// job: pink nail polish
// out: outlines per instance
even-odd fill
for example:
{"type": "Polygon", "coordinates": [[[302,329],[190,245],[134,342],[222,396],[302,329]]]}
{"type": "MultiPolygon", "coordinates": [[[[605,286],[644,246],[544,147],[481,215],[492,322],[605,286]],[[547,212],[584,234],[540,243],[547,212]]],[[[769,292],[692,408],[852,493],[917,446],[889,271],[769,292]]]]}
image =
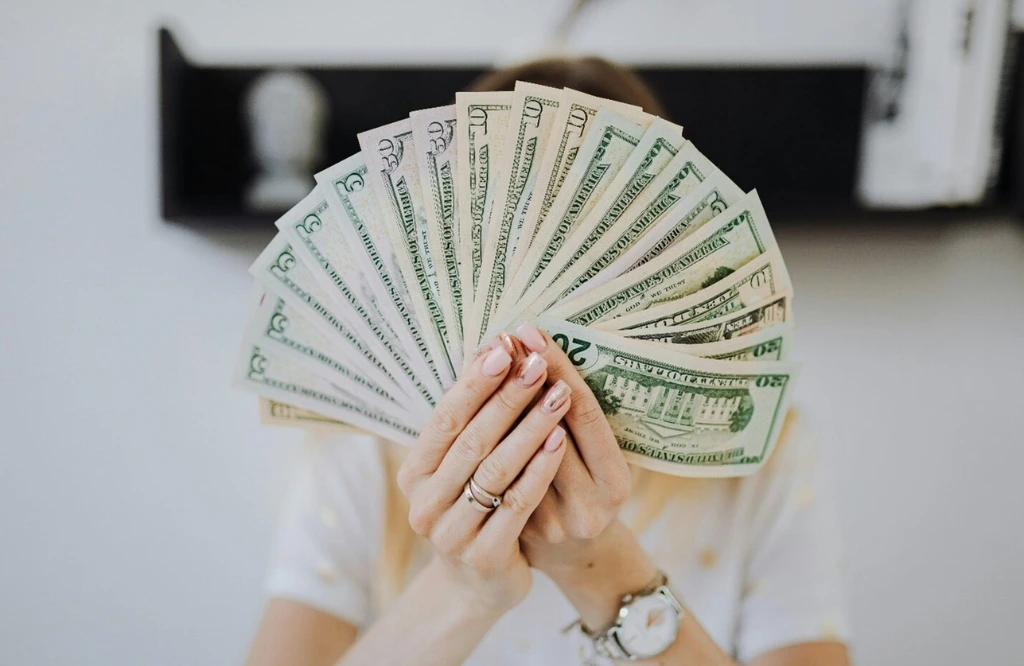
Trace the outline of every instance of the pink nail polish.
{"type": "Polygon", "coordinates": [[[536,353],[531,353],[526,360],[520,369],[517,379],[519,385],[525,388],[533,385],[539,380],[546,370],[547,366],[547,362],[542,357],[536,353]]]}
{"type": "Polygon", "coordinates": [[[549,413],[553,413],[558,411],[563,407],[570,396],[571,390],[567,383],[563,380],[558,380],[548,391],[542,402],[542,408],[549,413]]]}
{"type": "Polygon", "coordinates": [[[511,364],[511,357],[504,349],[499,347],[488,353],[481,365],[482,372],[487,376],[496,377],[503,373],[511,364]]]}
{"type": "Polygon", "coordinates": [[[533,323],[525,322],[518,327],[516,333],[519,338],[528,349],[534,352],[542,352],[546,347],[547,343],[545,337],[533,323]]]}
{"type": "Polygon", "coordinates": [[[565,429],[560,426],[556,426],[554,430],[550,433],[543,443],[543,447],[546,451],[551,452],[557,451],[565,439],[566,432],[565,429]]]}
{"type": "Polygon", "coordinates": [[[495,337],[498,342],[505,350],[513,361],[517,360],[518,353],[512,340],[508,333],[504,331],[500,331],[495,337]]]}

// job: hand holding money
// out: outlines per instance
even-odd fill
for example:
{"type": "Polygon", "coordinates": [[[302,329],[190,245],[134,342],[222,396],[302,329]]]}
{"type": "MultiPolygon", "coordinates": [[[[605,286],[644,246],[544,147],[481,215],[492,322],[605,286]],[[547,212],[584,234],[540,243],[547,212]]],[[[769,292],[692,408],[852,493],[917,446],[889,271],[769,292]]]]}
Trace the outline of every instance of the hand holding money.
{"type": "MultiPolygon", "coordinates": [[[[361,151],[316,175],[317,188],[277,221],[278,235],[250,268],[256,281],[235,384],[261,397],[264,421],[325,428],[338,423],[410,446],[477,350],[499,332],[535,322],[575,369],[573,380],[587,387],[627,461],[668,474],[709,478],[753,473],[771,456],[799,369],[789,360],[793,327],[791,282],[757,193],[744,193],[670,123],[631,106],[569,90],[519,82],[514,92],[459,93],[451,106],[412,112],[409,118],[358,135],[361,151]]],[[[579,448],[585,466],[601,463],[586,459],[609,447],[611,441],[579,448]]]]}

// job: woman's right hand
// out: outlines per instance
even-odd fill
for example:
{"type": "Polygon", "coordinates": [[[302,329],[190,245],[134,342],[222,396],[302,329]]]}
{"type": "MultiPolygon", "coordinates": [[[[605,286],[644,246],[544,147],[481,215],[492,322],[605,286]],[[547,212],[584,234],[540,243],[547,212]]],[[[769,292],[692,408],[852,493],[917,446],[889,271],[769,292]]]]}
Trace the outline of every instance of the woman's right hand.
{"type": "Polygon", "coordinates": [[[398,484],[410,503],[409,522],[416,533],[430,540],[442,569],[451,577],[456,593],[467,594],[467,601],[484,610],[504,612],[519,603],[529,591],[531,580],[530,567],[519,546],[519,538],[528,519],[547,492],[564,454],[565,432],[558,424],[570,407],[569,386],[560,380],[540,400],[536,400],[547,376],[546,361],[536,353],[524,357],[523,349],[503,335],[501,342],[475,359],[440,401],[399,471],[398,484]],[[464,486],[472,476],[481,489],[504,498],[501,505],[489,513],[481,513],[463,496],[464,486]]]}

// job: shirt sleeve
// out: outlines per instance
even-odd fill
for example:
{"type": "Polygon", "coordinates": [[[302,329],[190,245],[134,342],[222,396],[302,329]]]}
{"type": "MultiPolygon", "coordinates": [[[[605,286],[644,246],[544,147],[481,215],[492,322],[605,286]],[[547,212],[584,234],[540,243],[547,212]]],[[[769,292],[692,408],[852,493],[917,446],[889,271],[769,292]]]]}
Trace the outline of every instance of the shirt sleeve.
{"type": "Polygon", "coordinates": [[[282,516],[267,583],[270,596],[295,600],[336,616],[358,627],[365,626],[371,620],[372,584],[381,532],[385,489],[383,465],[377,440],[364,436],[335,437],[311,433],[301,455],[282,516]]]}
{"type": "Polygon", "coordinates": [[[802,419],[795,416],[775,454],[751,488],[752,530],[738,625],[737,657],[744,663],[765,652],[788,645],[825,640],[849,641],[850,631],[844,607],[844,557],[831,478],[825,470],[816,442],[802,419]]]}

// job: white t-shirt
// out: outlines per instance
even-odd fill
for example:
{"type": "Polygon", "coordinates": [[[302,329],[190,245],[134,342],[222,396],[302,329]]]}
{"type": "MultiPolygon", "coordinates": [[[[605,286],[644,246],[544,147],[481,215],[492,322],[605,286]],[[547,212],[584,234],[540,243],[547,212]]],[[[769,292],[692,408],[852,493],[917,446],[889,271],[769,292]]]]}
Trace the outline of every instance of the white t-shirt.
{"type": "MultiPolygon", "coordinates": [[[[758,474],[742,479],[686,481],[639,538],[687,607],[721,647],[742,663],[780,646],[829,638],[849,640],[842,590],[843,557],[830,484],[823,473],[815,441],[798,418],[769,462],[758,474]]],[[[376,565],[382,541],[386,489],[384,465],[378,443],[370,437],[333,437],[311,436],[288,504],[268,583],[270,595],[299,601],[362,627],[372,624],[376,565]]],[[[466,665],[578,664],[578,636],[562,632],[578,615],[551,580],[535,571],[533,587],[524,602],[505,615],[480,644],[466,665]]],[[[633,508],[628,502],[621,515],[627,525],[633,508]]]]}

